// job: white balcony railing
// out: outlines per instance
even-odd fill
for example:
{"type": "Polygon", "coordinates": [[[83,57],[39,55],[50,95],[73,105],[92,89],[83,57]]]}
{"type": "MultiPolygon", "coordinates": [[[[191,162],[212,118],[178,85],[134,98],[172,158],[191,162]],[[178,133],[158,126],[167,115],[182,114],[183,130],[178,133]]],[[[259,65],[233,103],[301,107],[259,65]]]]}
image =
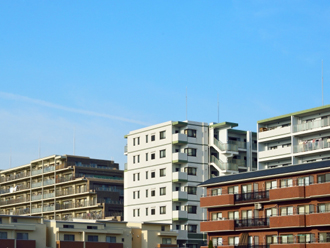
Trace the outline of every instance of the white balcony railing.
{"type": "Polygon", "coordinates": [[[310,130],[319,128],[326,127],[330,126],[330,119],[328,116],[328,118],[316,120],[310,122],[298,124],[293,126],[293,132],[298,132],[310,130]]]}
{"type": "Polygon", "coordinates": [[[291,154],[291,147],[283,147],[285,148],[279,147],[281,148],[271,150],[261,151],[259,153],[259,159],[261,159],[269,157],[280,156],[287,155],[291,154]]]}
{"type": "Polygon", "coordinates": [[[172,180],[175,181],[187,181],[188,177],[187,178],[187,173],[183,172],[173,172],[173,175],[172,180]]]}
{"type": "Polygon", "coordinates": [[[272,129],[265,131],[259,132],[259,139],[264,139],[272,137],[277,136],[288,134],[290,134],[291,130],[291,126],[288,126],[284,127],[280,127],[273,129],[272,129]]]}
{"type": "Polygon", "coordinates": [[[41,181],[39,182],[35,182],[31,184],[31,188],[40,187],[42,186],[42,182],[41,181]]]}
{"type": "Polygon", "coordinates": [[[329,140],[324,140],[322,141],[308,142],[298,145],[294,146],[293,152],[295,153],[306,152],[317,150],[326,149],[326,148],[330,148],[330,142],[327,141],[329,140]]]}

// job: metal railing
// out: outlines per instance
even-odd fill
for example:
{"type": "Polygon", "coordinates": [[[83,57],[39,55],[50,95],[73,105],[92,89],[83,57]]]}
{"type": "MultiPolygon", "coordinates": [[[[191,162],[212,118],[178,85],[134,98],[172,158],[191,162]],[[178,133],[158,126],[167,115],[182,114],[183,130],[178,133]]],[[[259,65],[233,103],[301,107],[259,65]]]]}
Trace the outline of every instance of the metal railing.
{"type": "Polygon", "coordinates": [[[31,176],[40,174],[44,171],[41,169],[37,169],[39,170],[32,170],[32,171],[31,175],[33,175],[31,176]]]}
{"type": "Polygon", "coordinates": [[[95,203],[94,201],[85,201],[81,202],[75,202],[65,203],[59,204],[61,203],[56,203],[56,210],[68,209],[73,208],[86,207],[99,205],[99,203],[95,203]]]}
{"type": "Polygon", "coordinates": [[[15,175],[5,176],[0,178],[0,182],[6,182],[22,178],[30,176],[30,172],[20,172],[15,175]]]}
{"type": "Polygon", "coordinates": [[[307,142],[299,145],[295,145],[293,148],[293,151],[294,153],[305,152],[322,149],[329,148],[330,148],[330,142],[327,142],[327,140],[317,141],[315,139],[315,142],[307,142]]]}
{"type": "Polygon", "coordinates": [[[13,204],[25,202],[30,200],[31,199],[27,198],[23,197],[25,198],[12,199],[8,200],[4,200],[0,201],[0,205],[4,205],[13,204]]]}
{"type": "Polygon", "coordinates": [[[42,208],[41,207],[39,208],[33,208],[31,209],[31,213],[37,213],[42,212],[42,208]]]}
{"type": "Polygon", "coordinates": [[[44,186],[50,185],[55,183],[55,179],[47,179],[49,180],[44,180],[43,183],[44,186]]]}
{"type": "Polygon", "coordinates": [[[40,187],[42,186],[42,181],[38,182],[35,182],[31,184],[31,188],[40,187]]]}
{"type": "Polygon", "coordinates": [[[238,169],[238,164],[232,163],[230,163],[224,162],[220,160],[214,156],[212,154],[211,158],[211,162],[216,164],[221,170],[233,170],[237,171],[238,169]]]}
{"type": "Polygon", "coordinates": [[[43,173],[54,171],[55,170],[55,166],[47,166],[49,167],[44,167],[43,171],[45,172],[43,173]]]}
{"type": "Polygon", "coordinates": [[[293,126],[293,132],[298,132],[310,130],[318,128],[330,126],[330,119],[328,116],[328,118],[317,120],[312,121],[310,122],[298,124],[293,126]]]}
{"type": "Polygon", "coordinates": [[[73,175],[66,175],[64,176],[57,176],[56,179],[56,183],[66,182],[68,181],[75,180],[75,176],[73,175]]]}
{"type": "Polygon", "coordinates": [[[252,192],[237,194],[235,194],[234,198],[235,202],[239,202],[255,200],[268,200],[269,198],[269,191],[255,191],[257,192],[252,192]]]}
{"type": "Polygon", "coordinates": [[[32,195],[31,199],[32,201],[37,200],[43,199],[42,198],[42,194],[38,194],[40,195],[32,195]]]}
{"type": "Polygon", "coordinates": [[[43,197],[44,199],[48,198],[52,198],[55,197],[55,192],[51,192],[53,193],[45,193],[47,194],[44,193],[43,197]]]}
{"type": "Polygon", "coordinates": [[[54,211],[55,210],[55,206],[44,206],[43,209],[44,212],[50,211],[54,211]]]}
{"type": "Polygon", "coordinates": [[[252,218],[250,219],[245,219],[235,220],[235,226],[236,228],[253,227],[265,227],[269,225],[269,218],[252,218]]]}
{"type": "Polygon", "coordinates": [[[238,151],[238,147],[237,144],[231,143],[224,143],[215,138],[214,139],[214,144],[222,151],[238,151]]]}

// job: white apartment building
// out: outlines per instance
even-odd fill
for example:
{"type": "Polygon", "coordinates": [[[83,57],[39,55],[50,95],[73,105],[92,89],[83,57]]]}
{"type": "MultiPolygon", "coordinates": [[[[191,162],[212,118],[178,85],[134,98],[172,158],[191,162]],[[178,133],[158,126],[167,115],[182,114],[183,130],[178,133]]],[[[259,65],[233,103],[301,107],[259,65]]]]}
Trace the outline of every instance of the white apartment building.
{"type": "Polygon", "coordinates": [[[206,211],[200,208],[199,200],[201,196],[205,194],[204,189],[196,186],[213,176],[218,176],[241,171],[249,171],[256,167],[256,134],[232,129],[238,124],[227,122],[209,125],[207,123],[187,121],[181,122],[174,122],[170,121],[130,132],[125,138],[127,138],[127,145],[124,150],[127,157],[124,175],[124,215],[126,221],[165,223],[172,223],[172,229],[178,232],[177,240],[180,247],[198,248],[203,243],[204,237],[200,230],[200,222],[206,218],[206,211]],[[255,143],[252,149],[253,139],[255,143]]]}
{"type": "Polygon", "coordinates": [[[290,165],[299,164],[330,159],[330,105],[326,105],[324,106],[310,109],[292,113],[258,121],[258,169],[264,169],[290,165]]]}

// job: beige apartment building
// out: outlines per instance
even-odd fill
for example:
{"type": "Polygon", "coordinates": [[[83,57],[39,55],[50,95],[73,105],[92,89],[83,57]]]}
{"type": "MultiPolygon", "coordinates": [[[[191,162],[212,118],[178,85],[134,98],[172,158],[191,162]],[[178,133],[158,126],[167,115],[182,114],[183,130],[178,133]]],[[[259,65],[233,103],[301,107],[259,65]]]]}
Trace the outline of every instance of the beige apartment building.
{"type": "Polygon", "coordinates": [[[10,215],[37,216],[41,216],[45,219],[68,220],[72,220],[72,218],[91,219],[100,219],[108,217],[123,217],[123,171],[119,170],[119,165],[112,161],[92,159],[85,157],[65,155],[64,156],[55,155],[31,161],[29,164],[1,171],[0,172],[0,214],[10,215]]]}
{"type": "Polygon", "coordinates": [[[11,248],[108,248],[168,248],[177,247],[176,242],[177,232],[170,231],[170,224],[140,223],[133,223],[104,220],[82,220],[80,219],[72,221],[43,220],[43,217],[5,215],[0,215],[1,224],[0,225],[0,247],[11,248]]]}

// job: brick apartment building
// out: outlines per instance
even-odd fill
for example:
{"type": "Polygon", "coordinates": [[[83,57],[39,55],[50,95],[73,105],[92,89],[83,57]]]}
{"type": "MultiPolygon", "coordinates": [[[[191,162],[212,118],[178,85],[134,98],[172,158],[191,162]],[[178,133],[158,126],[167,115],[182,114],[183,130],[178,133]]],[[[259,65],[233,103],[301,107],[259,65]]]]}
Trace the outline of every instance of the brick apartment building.
{"type": "Polygon", "coordinates": [[[228,247],[283,248],[289,247],[302,248],[321,248],[330,247],[330,161],[323,161],[250,172],[213,178],[199,185],[207,188],[207,195],[201,198],[200,203],[201,207],[207,208],[207,220],[201,223],[201,231],[207,233],[207,239],[212,241],[214,246],[228,247]]]}

